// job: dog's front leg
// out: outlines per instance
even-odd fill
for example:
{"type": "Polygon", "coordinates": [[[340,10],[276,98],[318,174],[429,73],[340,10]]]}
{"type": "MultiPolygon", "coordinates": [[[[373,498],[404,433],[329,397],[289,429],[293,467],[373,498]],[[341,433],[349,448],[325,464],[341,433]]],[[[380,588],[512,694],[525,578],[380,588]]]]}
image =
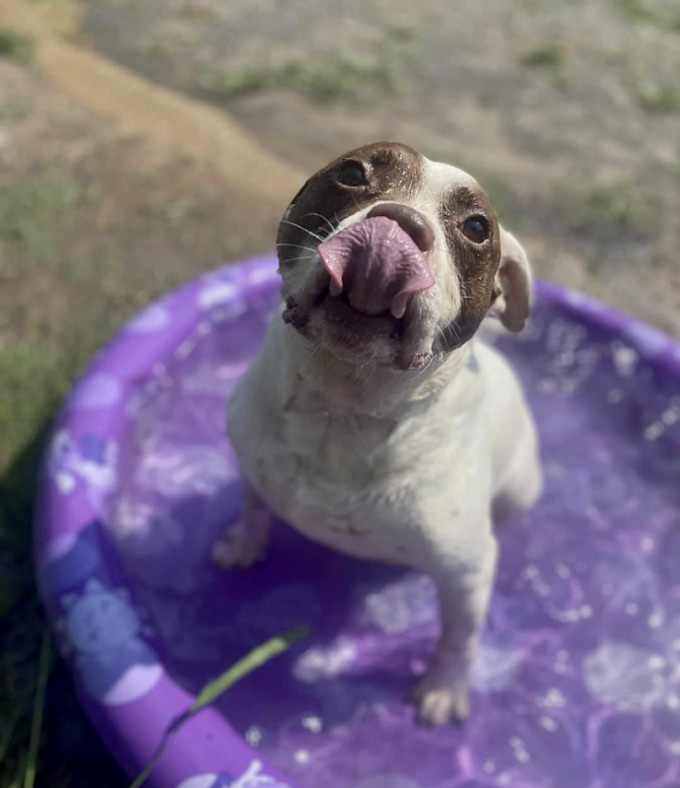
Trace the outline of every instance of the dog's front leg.
{"type": "Polygon", "coordinates": [[[246,485],[243,496],[241,515],[238,521],[226,529],[213,548],[213,560],[222,569],[248,568],[264,558],[268,547],[272,519],[272,515],[270,511],[251,487],[246,485]]]}
{"type": "Polygon", "coordinates": [[[475,557],[468,557],[463,561],[442,559],[431,573],[437,589],[441,615],[441,635],[427,672],[416,686],[413,695],[419,719],[424,724],[440,726],[452,720],[462,721],[468,716],[468,670],[476,649],[490,599],[497,558],[497,546],[495,538],[490,532],[482,546],[475,548],[475,557]]]}

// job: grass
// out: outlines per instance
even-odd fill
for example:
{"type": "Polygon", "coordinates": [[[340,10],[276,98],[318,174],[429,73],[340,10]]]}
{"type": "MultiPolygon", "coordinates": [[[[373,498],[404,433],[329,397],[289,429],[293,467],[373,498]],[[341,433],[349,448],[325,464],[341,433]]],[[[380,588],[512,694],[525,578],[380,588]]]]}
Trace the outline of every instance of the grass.
{"type": "Polygon", "coordinates": [[[22,120],[28,116],[30,112],[30,108],[25,101],[9,100],[11,101],[5,101],[0,107],[0,120],[8,122],[18,121],[22,120]]]}
{"type": "Polygon", "coordinates": [[[603,224],[629,228],[635,228],[643,223],[642,207],[635,193],[629,188],[621,186],[596,187],[586,194],[583,203],[582,223],[603,224]]]}
{"type": "Polygon", "coordinates": [[[0,380],[3,386],[0,401],[0,591],[0,640],[3,644],[0,672],[0,742],[5,753],[0,762],[0,785],[32,786],[40,770],[39,725],[45,696],[45,648],[44,622],[32,583],[31,554],[31,528],[36,480],[47,423],[100,336],[93,333],[91,343],[78,335],[77,320],[54,319],[47,294],[55,298],[58,288],[69,284],[66,240],[72,231],[71,219],[82,203],[82,194],[74,178],[55,172],[27,174],[0,183],[0,380]],[[32,711],[31,696],[35,697],[32,711]]]}
{"type": "Polygon", "coordinates": [[[184,724],[200,711],[213,703],[229,689],[244,678],[287,650],[295,643],[309,634],[309,629],[304,625],[282,635],[272,638],[254,649],[248,654],[203,688],[189,709],[168,726],[166,734],[154,756],[128,788],[142,788],[158,763],[171,739],[184,724]]]}
{"type": "Polygon", "coordinates": [[[567,61],[567,52],[560,44],[549,42],[538,46],[524,53],[520,58],[520,64],[525,67],[538,70],[540,69],[549,74],[556,87],[563,89],[567,86],[567,80],[565,68],[567,61]]]}
{"type": "Polygon", "coordinates": [[[648,81],[637,81],[633,87],[635,95],[640,106],[649,111],[663,113],[670,113],[680,111],[680,89],[674,85],[666,84],[660,84],[648,81]]]}
{"type": "Polygon", "coordinates": [[[647,0],[614,0],[617,8],[622,17],[631,23],[637,24],[641,23],[650,25],[658,29],[673,33],[680,33],[680,15],[677,11],[665,12],[660,9],[656,8],[647,0]]]}
{"type": "MultiPolygon", "coordinates": [[[[64,726],[79,730],[87,751],[106,761],[107,757],[76,706],[65,670],[51,691],[59,697],[46,706],[46,722],[51,732],[38,752],[32,699],[39,687],[40,636],[45,624],[32,581],[31,538],[36,481],[47,428],[57,407],[88,360],[130,312],[173,283],[168,275],[145,268],[126,258],[127,225],[114,242],[97,228],[99,204],[96,190],[85,175],[47,168],[0,180],[0,416],[0,683],[0,785],[22,785],[25,773],[34,774],[36,785],[71,788],[75,761],[71,762],[70,775],[45,777],[45,768],[66,769],[60,732],[64,726]],[[73,710],[65,711],[65,698],[73,710]]],[[[121,785],[112,766],[111,774],[100,787],[121,785]]]]}
{"type": "MultiPolygon", "coordinates": [[[[656,7],[648,0],[615,0],[619,13],[629,22],[633,24],[646,24],[660,30],[671,33],[680,34],[680,13],[675,10],[668,12],[656,7]]],[[[637,101],[642,108],[650,112],[665,113],[671,113],[680,112],[680,88],[675,84],[662,84],[654,81],[637,79],[633,82],[632,89],[637,101]]]]}
{"type": "Polygon", "coordinates": [[[34,42],[32,38],[5,27],[0,27],[0,57],[10,59],[22,64],[27,64],[33,59],[34,53],[34,42]]]}
{"type": "Polygon", "coordinates": [[[338,55],[318,62],[291,61],[280,66],[256,66],[223,72],[214,79],[210,87],[222,95],[229,97],[241,96],[256,93],[266,89],[287,89],[295,91],[318,103],[329,102],[358,95],[376,87],[389,87],[391,83],[391,74],[385,63],[379,60],[365,59],[348,55],[338,55]]]}
{"type": "Polygon", "coordinates": [[[576,231],[593,231],[599,235],[618,234],[624,232],[636,235],[648,235],[658,228],[659,218],[655,199],[644,193],[634,184],[626,182],[617,182],[610,184],[567,189],[563,191],[557,210],[563,221],[576,231]]]}
{"type": "MultiPolygon", "coordinates": [[[[28,444],[37,426],[45,422],[65,393],[90,347],[78,347],[82,340],[67,340],[67,329],[51,342],[44,341],[53,326],[48,316],[48,303],[42,301],[46,289],[53,288],[64,275],[64,267],[56,259],[55,250],[63,241],[69,229],[69,219],[79,199],[74,180],[54,173],[18,178],[4,185],[0,192],[0,378],[4,390],[0,403],[0,434],[4,435],[0,448],[0,478],[7,470],[16,453],[28,444]],[[42,309],[36,308],[42,302],[42,309]]],[[[7,531],[7,523],[0,523],[0,536],[7,531]]],[[[0,597],[0,610],[4,603],[0,597]]]]}
{"type": "MultiPolygon", "coordinates": [[[[28,444],[38,425],[45,423],[93,348],[93,343],[85,340],[73,321],[67,321],[64,315],[73,305],[63,304],[61,314],[52,314],[46,295],[56,296],[55,289],[73,281],[79,264],[70,257],[61,259],[56,253],[72,229],[71,220],[83,197],[73,179],[55,172],[17,178],[0,189],[0,376],[4,394],[0,402],[0,434],[4,435],[0,448],[0,477],[6,471],[17,451],[28,444]],[[58,331],[55,322],[63,322],[58,331]]],[[[91,338],[97,343],[102,334],[97,334],[91,338]]],[[[0,522],[0,529],[5,532],[5,524],[0,522]]]]}
{"type": "MultiPolygon", "coordinates": [[[[54,248],[55,234],[60,231],[58,225],[61,224],[78,199],[78,193],[71,179],[59,173],[47,173],[19,179],[0,192],[0,242],[16,245],[27,258],[38,257],[42,260],[53,253],[54,248]]],[[[0,277],[3,270],[0,266],[0,277]]]]}
{"type": "Polygon", "coordinates": [[[521,64],[529,67],[551,69],[555,70],[564,66],[566,62],[566,50],[561,46],[554,43],[546,43],[530,50],[520,57],[521,64]]]}
{"type": "Polygon", "coordinates": [[[619,13],[626,19],[631,22],[648,22],[655,21],[657,17],[657,13],[655,9],[650,6],[649,0],[615,0],[619,13]]]}
{"type": "Polygon", "coordinates": [[[250,95],[273,89],[291,90],[301,94],[316,103],[327,103],[345,99],[360,98],[378,90],[395,90],[409,55],[408,45],[415,39],[416,34],[413,28],[406,24],[395,22],[387,25],[383,39],[374,56],[365,56],[350,52],[339,52],[320,60],[304,60],[294,59],[283,63],[271,65],[246,66],[212,72],[203,78],[203,87],[228,98],[250,95]]]}
{"type": "MultiPolygon", "coordinates": [[[[141,269],[127,258],[126,235],[133,230],[127,225],[112,242],[110,235],[98,229],[99,192],[87,178],[61,169],[25,173],[0,183],[0,378],[3,387],[0,402],[0,479],[8,472],[13,462],[52,413],[94,351],[103,344],[127,315],[175,282],[176,273],[141,269]]],[[[162,225],[161,230],[170,232],[188,216],[186,204],[167,201],[164,205],[169,213],[147,219],[162,225]]],[[[0,519],[0,540],[25,528],[13,528],[0,519]]],[[[0,583],[0,610],[5,608],[0,583]]],[[[3,515],[7,499],[3,496],[0,511],[3,515]]]]}
{"type": "Polygon", "coordinates": [[[26,760],[26,768],[24,773],[23,788],[34,788],[36,775],[43,721],[47,683],[49,675],[51,650],[51,639],[48,631],[45,627],[42,636],[35,697],[32,714],[30,735],[26,760]]]}
{"type": "Polygon", "coordinates": [[[584,201],[584,219],[596,224],[608,224],[633,228],[642,223],[642,218],[640,210],[640,206],[635,194],[631,190],[619,187],[602,187],[593,189],[586,197],[584,201]]]}
{"type": "MultiPolygon", "coordinates": [[[[4,435],[0,449],[0,473],[7,470],[16,448],[27,445],[35,429],[35,425],[45,423],[63,397],[80,365],[81,359],[67,350],[62,354],[54,356],[37,342],[15,343],[0,350],[0,378],[3,388],[2,404],[0,408],[0,434],[4,435]]],[[[4,606],[0,597],[0,611],[4,606]]]]}

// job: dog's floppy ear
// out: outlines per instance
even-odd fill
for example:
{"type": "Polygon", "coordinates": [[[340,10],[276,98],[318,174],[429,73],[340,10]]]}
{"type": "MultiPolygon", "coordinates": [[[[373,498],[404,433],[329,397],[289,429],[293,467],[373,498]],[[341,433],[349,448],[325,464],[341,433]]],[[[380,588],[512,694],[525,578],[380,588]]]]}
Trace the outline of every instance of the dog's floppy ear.
{"type": "Polygon", "coordinates": [[[511,233],[500,227],[501,253],[501,261],[495,278],[494,289],[495,300],[492,307],[493,312],[497,315],[506,329],[512,332],[518,332],[523,329],[528,317],[532,294],[532,276],[527,254],[519,242],[511,233]]]}

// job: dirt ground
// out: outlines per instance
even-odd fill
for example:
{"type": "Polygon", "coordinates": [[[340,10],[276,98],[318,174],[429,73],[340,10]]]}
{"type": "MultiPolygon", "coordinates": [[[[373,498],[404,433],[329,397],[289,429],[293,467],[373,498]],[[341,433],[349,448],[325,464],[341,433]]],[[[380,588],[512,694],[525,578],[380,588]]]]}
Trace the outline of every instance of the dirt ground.
{"type": "Polygon", "coordinates": [[[680,221],[680,138],[680,10],[675,2],[630,0],[484,0],[453,3],[423,0],[415,13],[409,0],[320,3],[309,0],[145,0],[92,0],[82,33],[91,46],[161,83],[226,109],[272,151],[308,172],[345,150],[368,141],[386,138],[408,142],[429,155],[456,163],[475,174],[495,197],[500,217],[527,243],[538,274],[585,290],[680,335],[680,221]]]}
{"type": "MultiPolygon", "coordinates": [[[[43,427],[84,363],[121,322],[156,295],[224,261],[272,249],[276,220],[307,174],[333,156],[358,144],[388,138],[410,143],[428,155],[468,168],[487,187],[502,219],[528,246],[538,275],[583,289],[680,337],[680,13],[674,0],[484,0],[452,3],[421,0],[416,9],[404,0],[323,3],[299,0],[0,0],[0,599],[0,785],[11,785],[23,773],[31,719],[41,621],[31,580],[30,530],[35,472],[43,427]]],[[[50,677],[37,786],[125,786],[83,719],[62,667],[57,664],[50,677]]]]}

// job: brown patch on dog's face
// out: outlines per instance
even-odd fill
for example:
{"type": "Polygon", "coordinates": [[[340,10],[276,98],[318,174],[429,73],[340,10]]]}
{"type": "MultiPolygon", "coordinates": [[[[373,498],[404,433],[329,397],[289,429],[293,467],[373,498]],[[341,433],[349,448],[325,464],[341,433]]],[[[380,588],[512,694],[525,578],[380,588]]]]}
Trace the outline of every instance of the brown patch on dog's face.
{"type": "Polygon", "coordinates": [[[345,218],[378,200],[387,201],[408,202],[413,196],[421,179],[423,157],[410,147],[396,143],[383,142],[361,147],[340,157],[311,177],[293,199],[279,226],[277,237],[277,249],[282,271],[300,258],[300,247],[315,247],[320,238],[325,238],[345,218]]]}
{"type": "Polygon", "coordinates": [[[494,290],[494,281],[501,257],[500,234],[496,214],[487,195],[479,185],[456,186],[444,193],[441,209],[441,219],[451,259],[457,268],[461,292],[461,305],[457,316],[443,331],[447,352],[460,346],[470,339],[488,313],[497,295],[494,290]]]}

